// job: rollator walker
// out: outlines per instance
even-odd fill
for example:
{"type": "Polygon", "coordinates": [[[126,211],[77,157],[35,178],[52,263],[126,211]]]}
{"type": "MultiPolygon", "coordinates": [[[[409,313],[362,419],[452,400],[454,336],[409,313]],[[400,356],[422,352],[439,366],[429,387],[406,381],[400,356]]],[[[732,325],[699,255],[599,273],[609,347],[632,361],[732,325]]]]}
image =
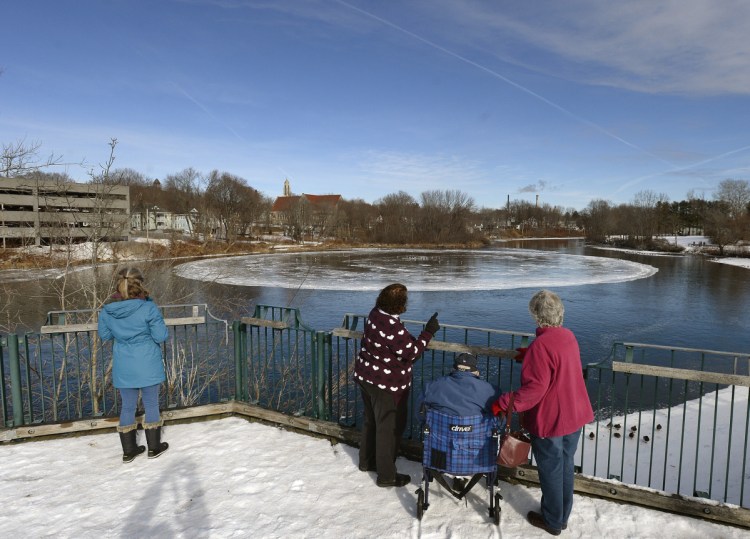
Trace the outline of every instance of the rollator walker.
{"type": "Polygon", "coordinates": [[[500,425],[505,420],[492,416],[477,415],[471,416],[454,416],[427,408],[423,426],[424,439],[423,444],[423,483],[417,491],[417,516],[420,521],[425,511],[429,508],[429,486],[433,479],[459,500],[464,498],[467,494],[484,476],[489,493],[489,515],[497,526],[500,521],[500,506],[501,494],[495,491],[497,479],[497,465],[498,441],[502,430],[500,425]],[[449,485],[444,473],[458,478],[470,477],[465,481],[453,481],[453,485],[449,485]]]}

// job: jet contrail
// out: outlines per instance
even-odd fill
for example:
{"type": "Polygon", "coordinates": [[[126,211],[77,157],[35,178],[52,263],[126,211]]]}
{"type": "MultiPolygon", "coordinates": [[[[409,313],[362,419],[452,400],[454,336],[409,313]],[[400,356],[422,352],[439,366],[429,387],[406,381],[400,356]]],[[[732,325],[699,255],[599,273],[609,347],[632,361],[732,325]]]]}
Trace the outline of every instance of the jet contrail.
{"type": "Polygon", "coordinates": [[[618,193],[647,179],[668,174],[685,171],[706,164],[719,160],[731,155],[745,151],[750,150],[750,145],[737,148],[703,160],[683,167],[678,167],[665,171],[651,174],[631,180],[620,186],[615,192],[618,193]]]}
{"type": "Polygon", "coordinates": [[[239,140],[244,143],[246,142],[243,137],[238,134],[233,128],[221,120],[207,108],[202,104],[194,98],[185,90],[175,82],[170,80],[170,82],[177,90],[209,116],[218,123],[224,127],[234,135],[239,140]]]}
{"type": "Polygon", "coordinates": [[[543,96],[487,67],[433,42],[387,20],[341,0],[336,0],[341,4],[366,16],[378,21],[461,61],[479,69],[531,96],[579,122],[588,126],[623,144],[670,166],[676,165],[624,139],[593,122],[575,114],[567,109],[543,96]]]}
{"type": "Polygon", "coordinates": [[[577,121],[627,146],[671,167],[670,170],[641,177],[630,181],[620,187],[616,192],[619,192],[646,179],[670,173],[688,170],[707,163],[718,160],[733,154],[748,150],[750,146],[744,146],[684,167],[678,167],[673,163],[609,131],[595,123],[574,113],[543,96],[487,67],[433,42],[381,17],[341,0],[336,0],[341,4],[349,8],[411,37],[461,61],[475,67],[531,96],[577,121]]]}

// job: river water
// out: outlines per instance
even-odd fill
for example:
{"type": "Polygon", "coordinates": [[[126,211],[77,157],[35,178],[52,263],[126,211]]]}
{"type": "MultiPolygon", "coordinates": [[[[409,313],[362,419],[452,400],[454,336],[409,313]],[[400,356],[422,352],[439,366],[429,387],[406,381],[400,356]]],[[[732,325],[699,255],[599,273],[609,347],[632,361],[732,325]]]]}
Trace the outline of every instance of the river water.
{"type": "MultiPolygon", "coordinates": [[[[542,287],[559,293],[566,307],[565,323],[579,338],[584,364],[606,359],[615,340],[746,353],[750,352],[750,269],[715,263],[700,255],[661,256],[602,250],[585,246],[581,240],[539,240],[502,244],[476,251],[374,250],[263,255],[162,264],[140,263],[157,303],[207,303],[212,313],[223,318],[251,315],[256,304],[299,308],[306,324],[325,331],[340,325],[345,313],[366,314],[373,305],[378,290],[390,282],[402,282],[410,289],[407,319],[424,320],[438,310],[441,323],[533,333],[534,325],[527,311],[528,299],[542,287]]],[[[30,273],[10,280],[10,273],[0,276],[13,302],[9,310],[17,311],[23,328],[36,329],[44,323],[46,312],[61,308],[56,290],[61,280],[30,273]]],[[[90,270],[76,271],[76,279],[83,283],[94,278],[90,270]]]]}

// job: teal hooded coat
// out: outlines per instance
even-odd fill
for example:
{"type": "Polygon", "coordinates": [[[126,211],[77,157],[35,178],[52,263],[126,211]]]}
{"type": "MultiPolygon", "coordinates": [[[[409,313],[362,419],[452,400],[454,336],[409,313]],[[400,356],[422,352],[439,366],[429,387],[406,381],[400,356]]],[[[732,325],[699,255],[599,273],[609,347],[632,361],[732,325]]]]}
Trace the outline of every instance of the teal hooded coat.
{"type": "Polygon", "coordinates": [[[114,338],[113,353],[113,383],[116,388],[142,388],[162,383],[166,379],[162,357],[161,344],[168,338],[168,331],[161,313],[155,303],[149,299],[130,299],[113,302],[104,306],[99,315],[98,324],[98,333],[103,342],[114,338]]]}

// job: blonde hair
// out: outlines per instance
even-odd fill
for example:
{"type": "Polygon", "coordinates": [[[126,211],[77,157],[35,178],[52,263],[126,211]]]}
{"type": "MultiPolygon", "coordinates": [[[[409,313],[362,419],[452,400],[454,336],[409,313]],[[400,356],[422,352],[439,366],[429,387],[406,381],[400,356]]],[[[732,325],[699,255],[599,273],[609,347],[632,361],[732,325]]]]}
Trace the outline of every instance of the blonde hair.
{"type": "Polygon", "coordinates": [[[529,312],[539,327],[557,327],[562,325],[564,316],[564,307],[562,302],[556,294],[548,290],[541,290],[532,297],[529,303],[529,312]]]}
{"type": "Polygon", "coordinates": [[[140,270],[136,268],[124,268],[117,273],[119,278],[117,283],[116,288],[120,295],[124,299],[145,298],[149,297],[149,292],[143,284],[144,278],[140,270]]]}

